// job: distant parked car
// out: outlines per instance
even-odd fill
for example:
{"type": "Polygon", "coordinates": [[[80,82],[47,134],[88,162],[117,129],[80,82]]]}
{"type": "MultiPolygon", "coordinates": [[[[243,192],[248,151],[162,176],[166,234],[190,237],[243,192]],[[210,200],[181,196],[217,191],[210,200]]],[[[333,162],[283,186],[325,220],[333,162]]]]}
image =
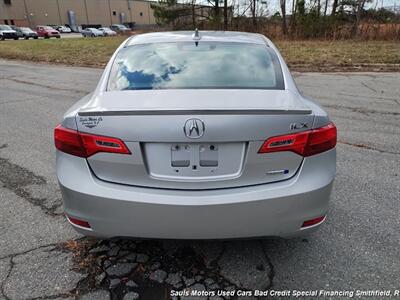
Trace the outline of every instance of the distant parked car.
{"type": "Polygon", "coordinates": [[[19,28],[23,34],[23,37],[26,39],[32,38],[34,39],[38,39],[38,34],[34,31],[31,29],[27,27],[21,27],[19,28]]]}
{"type": "Polygon", "coordinates": [[[104,33],[101,31],[95,28],[86,28],[82,30],[81,33],[83,36],[84,37],[91,37],[104,36],[104,33]]]}
{"type": "Polygon", "coordinates": [[[117,33],[109,28],[107,27],[102,27],[98,29],[103,32],[105,36],[113,36],[117,35],[117,33]]]}
{"type": "Polygon", "coordinates": [[[58,25],[55,29],[59,31],[61,33],[71,33],[72,31],[71,29],[63,25],[59,26],[58,25]]]}
{"type": "Polygon", "coordinates": [[[12,29],[9,25],[6,25],[0,24],[0,39],[2,40],[9,39],[13,39],[18,40],[19,37],[18,36],[16,31],[12,29]]]}
{"type": "Polygon", "coordinates": [[[36,30],[39,37],[49,38],[53,37],[60,38],[60,33],[52,27],[48,26],[46,26],[40,25],[36,27],[36,30]]]}
{"type": "Polygon", "coordinates": [[[8,25],[12,28],[11,29],[15,31],[18,37],[19,38],[23,38],[23,34],[20,28],[14,25],[8,25]]]}
{"type": "Polygon", "coordinates": [[[132,31],[124,25],[120,24],[114,24],[110,26],[110,29],[118,33],[126,33],[132,31]]]}

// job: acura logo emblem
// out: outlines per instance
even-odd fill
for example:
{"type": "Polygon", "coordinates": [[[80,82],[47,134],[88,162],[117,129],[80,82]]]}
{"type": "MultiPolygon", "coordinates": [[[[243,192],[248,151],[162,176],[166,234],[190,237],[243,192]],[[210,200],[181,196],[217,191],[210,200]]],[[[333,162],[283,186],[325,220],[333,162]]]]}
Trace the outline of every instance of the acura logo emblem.
{"type": "Polygon", "coordinates": [[[195,118],[191,118],[186,121],[183,129],[185,134],[188,138],[194,139],[202,137],[204,135],[205,127],[204,123],[202,120],[195,118]]]}

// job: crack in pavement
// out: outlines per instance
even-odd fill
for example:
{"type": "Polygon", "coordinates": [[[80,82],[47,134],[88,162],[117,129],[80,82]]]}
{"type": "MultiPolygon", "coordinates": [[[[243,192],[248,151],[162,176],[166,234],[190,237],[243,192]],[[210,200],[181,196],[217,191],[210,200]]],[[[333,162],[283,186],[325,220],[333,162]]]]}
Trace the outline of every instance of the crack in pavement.
{"type": "Polygon", "coordinates": [[[367,85],[365,82],[361,81],[360,82],[362,85],[375,93],[378,93],[377,90],[376,90],[373,88],[367,85]]]}
{"type": "Polygon", "coordinates": [[[338,95],[347,96],[357,98],[365,98],[377,100],[377,99],[381,100],[385,100],[392,101],[398,104],[398,99],[389,97],[371,96],[365,95],[355,94],[339,92],[338,95]]]}
{"type": "MultiPolygon", "coordinates": [[[[26,280],[32,276],[36,276],[35,273],[30,273],[22,269],[18,269],[12,274],[17,265],[22,265],[26,267],[27,264],[33,268],[37,267],[37,261],[35,260],[43,254],[38,255],[38,253],[33,254],[36,251],[40,250],[44,251],[39,253],[47,253],[51,255],[50,257],[46,256],[43,259],[49,262],[53,261],[56,267],[60,267],[59,263],[63,263],[66,261],[65,256],[60,257],[60,253],[68,253],[64,255],[66,255],[69,253],[73,254],[72,251],[67,249],[62,246],[62,243],[52,243],[43,245],[24,251],[16,253],[10,254],[1,258],[0,259],[9,259],[10,266],[8,270],[7,274],[0,286],[0,291],[6,300],[10,300],[14,297],[7,294],[5,290],[14,291],[15,295],[15,288],[22,287],[17,284],[15,280],[21,278],[15,274],[20,275],[26,273],[32,275],[23,275],[27,278],[21,280],[26,280]],[[30,256],[24,259],[28,259],[28,263],[19,257],[26,255],[30,256]],[[52,256],[51,252],[58,252],[52,256]],[[33,263],[29,263],[29,259],[33,261],[33,263]],[[58,256],[60,261],[57,261],[58,256]],[[30,258],[33,255],[34,258],[30,258]],[[54,262],[52,259],[56,259],[54,262]],[[16,261],[17,259],[21,261],[16,261]],[[8,286],[6,289],[6,284],[8,286]]],[[[47,295],[33,297],[29,297],[25,296],[24,299],[50,299],[70,297],[75,297],[77,294],[77,288],[75,284],[71,285],[71,289],[61,282],[56,280],[58,287],[53,288],[57,292],[57,288],[64,286],[64,292],[60,292],[59,294],[47,295]]],[[[68,267],[66,268],[61,266],[60,269],[63,270],[65,269],[73,274],[80,273],[73,270],[71,271],[68,267]]],[[[31,289],[35,289],[36,285],[30,286],[29,285],[23,288],[31,289]]],[[[67,278],[64,273],[60,278],[67,278]]],[[[75,275],[71,278],[78,277],[83,275],[75,275]]],[[[46,284],[48,283],[44,281],[40,281],[46,284]]],[[[38,264],[41,266],[43,264],[38,264]]],[[[25,290],[25,295],[27,292],[25,290]]],[[[43,290],[43,287],[40,288],[43,290]]],[[[40,272],[40,268],[38,271],[40,272]]]]}
{"type": "MultiPolygon", "coordinates": [[[[356,75],[366,77],[368,77],[372,79],[376,79],[377,77],[378,76],[370,73],[357,73],[356,75]]],[[[352,74],[340,73],[343,75],[347,78],[350,79],[352,79],[352,76],[354,76],[354,74],[352,74]]]]}
{"type": "Polygon", "coordinates": [[[90,91],[74,89],[72,88],[62,88],[60,87],[47,85],[34,82],[20,79],[18,79],[14,77],[0,77],[0,80],[4,80],[11,81],[18,83],[26,84],[28,85],[41,87],[53,90],[59,91],[63,91],[79,93],[89,93],[90,91]]]}
{"type": "Polygon", "coordinates": [[[394,112],[380,111],[362,108],[360,107],[352,107],[339,105],[321,104],[325,107],[332,108],[339,110],[346,110],[348,111],[360,113],[365,115],[372,114],[392,115],[396,116],[399,115],[400,115],[400,112],[394,112]]]}
{"type": "Polygon", "coordinates": [[[0,169],[2,170],[0,173],[0,181],[3,185],[3,187],[14,192],[18,196],[26,200],[30,203],[41,208],[46,214],[53,216],[57,216],[61,215],[55,211],[61,206],[61,198],[57,199],[54,204],[48,205],[47,202],[49,199],[42,197],[35,197],[29,189],[31,189],[36,186],[43,186],[47,184],[46,178],[37,175],[27,169],[20,166],[16,164],[12,163],[7,159],[0,157],[0,169]]]}
{"type": "MultiPolygon", "coordinates": [[[[25,168],[11,162],[7,159],[0,157],[0,181],[3,185],[3,187],[11,191],[20,197],[26,200],[30,203],[41,208],[46,214],[53,216],[58,216],[62,214],[55,211],[63,204],[60,197],[53,200],[43,197],[34,196],[35,189],[39,188],[39,194],[51,190],[46,187],[44,192],[40,191],[40,187],[46,186],[47,182],[45,178],[36,174],[25,168]]],[[[2,144],[0,148],[1,149],[7,148],[7,144],[2,144]]]]}
{"type": "Polygon", "coordinates": [[[263,244],[261,240],[259,242],[264,255],[267,262],[269,266],[270,271],[269,271],[268,275],[269,281],[269,285],[267,288],[268,290],[272,289],[273,285],[273,281],[275,276],[275,267],[272,262],[267,253],[267,251],[265,247],[264,242],[263,244]]]}
{"type": "Polygon", "coordinates": [[[10,300],[10,298],[5,294],[4,290],[4,286],[7,281],[9,278],[12,271],[14,267],[13,257],[10,257],[9,260],[9,265],[10,265],[6,276],[2,282],[1,281],[0,290],[1,294],[6,300],[10,300]]]}
{"type": "Polygon", "coordinates": [[[358,143],[354,143],[341,140],[339,140],[338,143],[339,143],[352,146],[354,147],[361,148],[369,150],[377,151],[381,153],[384,153],[398,155],[400,154],[400,152],[394,152],[373,147],[363,144],[358,143]]]}
{"type": "Polygon", "coordinates": [[[10,104],[11,102],[11,104],[22,103],[26,103],[34,101],[38,102],[39,101],[44,101],[47,99],[25,99],[23,100],[13,100],[0,102],[0,105],[6,104],[10,104]]]}
{"type": "Polygon", "coordinates": [[[44,248],[50,247],[53,246],[55,247],[59,245],[61,243],[52,243],[50,244],[42,245],[37,247],[26,250],[25,251],[8,254],[4,256],[0,257],[0,260],[7,259],[7,258],[11,258],[22,255],[26,254],[30,252],[44,248]]]}
{"type": "Polygon", "coordinates": [[[20,252],[9,254],[0,258],[0,260],[7,259],[9,259],[9,262],[10,266],[6,276],[2,282],[1,283],[0,288],[0,292],[5,299],[7,300],[11,299],[5,294],[4,290],[4,286],[5,284],[8,280],[12,272],[15,265],[14,258],[18,256],[27,254],[33,251],[39,250],[45,248],[51,247],[55,247],[60,244],[58,243],[51,243],[53,244],[49,244],[43,245],[33,248],[20,252]]]}

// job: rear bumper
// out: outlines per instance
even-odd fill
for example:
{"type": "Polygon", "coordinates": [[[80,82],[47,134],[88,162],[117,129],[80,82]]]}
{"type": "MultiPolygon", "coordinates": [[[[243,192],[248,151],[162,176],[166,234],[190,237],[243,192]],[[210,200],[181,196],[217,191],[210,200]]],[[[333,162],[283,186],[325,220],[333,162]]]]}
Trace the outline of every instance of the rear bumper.
{"type": "Polygon", "coordinates": [[[326,214],[335,171],[336,159],[336,152],[334,149],[324,153],[304,159],[302,166],[295,176],[285,181],[248,187],[198,191],[170,190],[127,186],[105,182],[97,179],[90,170],[85,159],[57,152],[57,172],[64,203],[65,213],[69,216],[89,222],[91,230],[73,225],[75,229],[82,234],[107,238],[118,236],[153,238],[203,239],[241,238],[272,236],[291,237],[312,231],[319,227],[318,225],[303,229],[301,227],[303,222],[326,214]]]}

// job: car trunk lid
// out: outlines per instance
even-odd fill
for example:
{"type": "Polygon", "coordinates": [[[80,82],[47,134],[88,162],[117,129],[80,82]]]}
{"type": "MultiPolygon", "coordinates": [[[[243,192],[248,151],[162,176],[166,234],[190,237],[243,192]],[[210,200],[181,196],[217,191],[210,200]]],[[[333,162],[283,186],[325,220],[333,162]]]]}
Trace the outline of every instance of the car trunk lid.
{"type": "Polygon", "coordinates": [[[296,132],[302,129],[291,129],[291,124],[307,124],[310,128],[314,119],[311,110],[302,103],[294,93],[282,90],[154,90],[146,91],[105,92],[90,101],[77,115],[78,131],[119,138],[125,142],[133,154],[127,155],[108,153],[98,153],[88,158],[88,162],[97,177],[106,181],[139,186],[180,189],[210,189],[242,186],[272,182],[289,178],[295,174],[304,158],[292,152],[269,153],[261,155],[257,153],[263,142],[269,137],[296,132]],[[190,129],[195,136],[187,136],[190,129]]]}

